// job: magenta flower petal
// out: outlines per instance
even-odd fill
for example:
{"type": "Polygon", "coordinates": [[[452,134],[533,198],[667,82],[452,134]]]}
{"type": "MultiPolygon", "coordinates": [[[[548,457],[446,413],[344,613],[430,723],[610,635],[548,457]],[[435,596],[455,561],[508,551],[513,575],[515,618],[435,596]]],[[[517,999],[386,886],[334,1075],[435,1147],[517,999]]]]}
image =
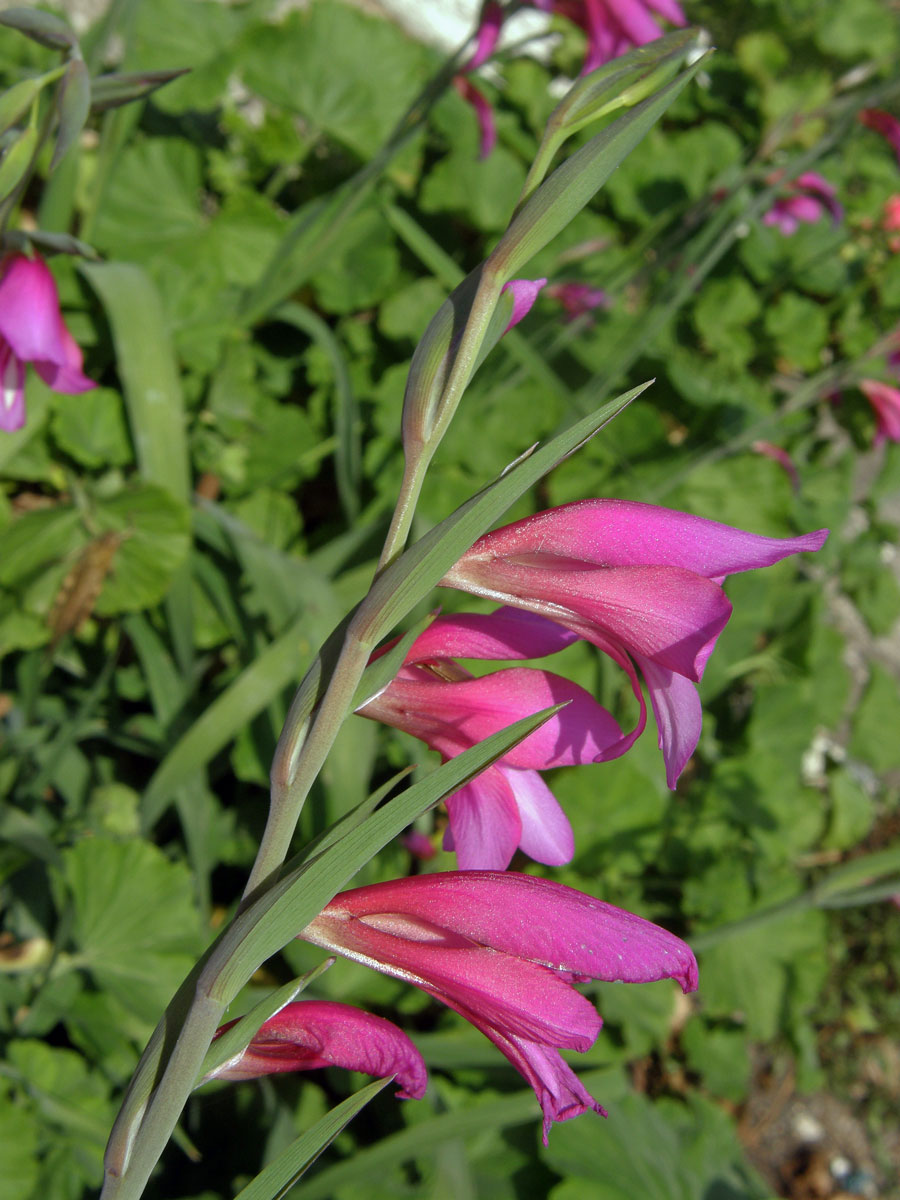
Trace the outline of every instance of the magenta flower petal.
{"type": "Polygon", "coordinates": [[[641,0],[585,0],[585,7],[589,13],[593,7],[601,14],[606,9],[607,19],[614,21],[632,44],[636,46],[648,43],[661,36],[662,30],[650,15],[647,5],[641,0]]]}
{"type": "Polygon", "coordinates": [[[500,33],[504,17],[503,7],[498,3],[490,2],[484,6],[476,37],[476,47],[472,58],[465,66],[465,71],[473,71],[482,65],[494,52],[500,33]]]}
{"type": "MultiPolygon", "coordinates": [[[[831,214],[833,222],[836,226],[843,219],[844,211],[837,199],[837,191],[828,180],[816,172],[806,172],[797,177],[793,185],[812,196],[818,197],[831,214]]],[[[798,200],[803,198],[798,196],[798,200]]]]}
{"type": "Polygon", "coordinates": [[[51,389],[59,393],[68,395],[80,393],[95,388],[97,384],[85,376],[82,371],[83,356],[80,349],[64,325],[62,331],[62,343],[67,360],[63,363],[35,359],[33,364],[38,374],[51,389]]]}
{"type": "MultiPolygon", "coordinates": [[[[581,568],[650,565],[679,567],[717,581],[729,574],[770,565],[799,552],[817,550],[826,542],[827,529],[793,538],[781,539],[754,534],[704,518],[640,502],[602,499],[580,501],[547,510],[484,535],[462,558],[458,566],[478,557],[491,558],[532,556],[548,569],[556,559],[565,571],[570,564],[581,568]]],[[[603,569],[597,571],[598,587],[602,587],[603,569]]]]}
{"type": "Polygon", "coordinates": [[[515,795],[507,782],[506,773],[495,767],[489,767],[474,781],[464,786],[447,799],[446,804],[449,820],[449,837],[444,841],[445,849],[454,849],[461,869],[504,870],[512,859],[521,840],[522,824],[515,795]]]}
{"type": "Polygon", "coordinates": [[[876,431],[873,441],[876,447],[886,440],[900,442],[900,389],[879,381],[866,379],[861,381],[859,385],[872,407],[876,417],[876,431]]]}
{"type": "Polygon", "coordinates": [[[532,308],[540,291],[547,283],[546,277],[535,280],[512,280],[503,285],[502,291],[511,291],[513,299],[513,305],[510,319],[504,331],[506,333],[523,319],[532,308]]]}
{"type": "Polygon", "coordinates": [[[421,943],[446,942],[460,948],[470,943],[548,967],[567,976],[629,982],[647,982],[669,977],[677,979],[688,992],[696,987],[696,964],[688,947],[677,937],[639,917],[549,880],[512,872],[455,871],[407,878],[341,892],[311,925],[317,927],[321,918],[329,914],[344,921],[394,913],[402,916],[393,927],[388,920],[377,925],[384,933],[391,927],[404,955],[416,953],[421,943]]]}
{"type": "Polygon", "coordinates": [[[569,984],[593,978],[634,982],[674,977],[686,991],[697,987],[697,968],[692,952],[680,939],[636,916],[551,881],[513,873],[468,871],[413,877],[355,889],[338,895],[300,934],[305,940],[418,986],[467,1018],[491,1039],[534,1088],[543,1109],[545,1137],[550,1123],[598,1106],[558,1056],[560,1047],[586,1051],[596,1038],[602,1022],[590,1003],[569,984]]]}
{"type": "Polygon", "coordinates": [[[658,742],[666,768],[667,785],[674,790],[678,778],[697,746],[702,727],[702,707],[694,684],[689,680],[649,660],[635,654],[635,659],[646,682],[658,731],[658,742]]]}
{"type": "MultiPolygon", "coordinates": [[[[389,1021],[344,1004],[326,1001],[302,1001],[288,1004],[262,1025],[242,1055],[209,1077],[232,1080],[250,1079],[269,1074],[336,1066],[381,1077],[395,1076],[399,1089],[396,1095],[401,1098],[422,1098],[427,1084],[427,1073],[421,1055],[407,1036],[389,1021]]],[[[237,1023],[232,1021],[220,1028],[217,1037],[237,1023]]]]}
{"type": "Polygon", "coordinates": [[[3,390],[0,394],[0,430],[12,432],[22,427],[25,421],[24,383],[25,375],[24,364],[13,353],[10,348],[0,340],[0,386],[3,390]]]}
{"type": "Polygon", "coordinates": [[[505,1037],[496,1030],[482,1029],[484,1033],[504,1054],[533,1088],[538,1098],[543,1114],[542,1138],[545,1146],[549,1144],[549,1133],[553,1122],[563,1122],[591,1110],[606,1118],[607,1112],[587,1091],[579,1079],[555,1049],[514,1037],[505,1037]]]}
{"type": "Polygon", "coordinates": [[[453,80],[455,88],[463,98],[474,110],[479,124],[480,138],[479,156],[482,160],[488,158],[496,143],[496,127],[491,103],[466,75],[457,75],[453,80]]]}
{"type": "Polygon", "coordinates": [[[433,659],[533,659],[556,653],[578,640],[578,636],[549,619],[507,605],[489,614],[464,613],[437,617],[415,641],[407,658],[407,663],[418,663],[433,659]]]}
{"type": "MultiPolygon", "coordinates": [[[[521,825],[520,846],[523,852],[536,861],[554,867],[570,862],[574,854],[574,839],[570,823],[555,797],[537,771],[501,768],[515,798],[521,825]]],[[[460,866],[467,865],[460,860],[460,866]]]]}
{"type": "Polygon", "coordinates": [[[5,256],[0,265],[0,368],[3,390],[0,406],[0,429],[13,430],[24,425],[24,363],[33,363],[38,373],[53,390],[68,394],[84,391],[97,385],[82,374],[82,354],[63,323],[56,286],[52,274],[40,258],[30,259],[20,253],[5,256]]]}
{"type": "Polygon", "coordinates": [[[69,351],[63,339],[64,327],[60,313],[58,295],[54,279],[44,262],[38,258],[32,259],[19,254],[6,259],[0,279],[0,336],[8,343],[16,357],[25,362],[46,361],[62,366],[67,365],[69,351]]]}

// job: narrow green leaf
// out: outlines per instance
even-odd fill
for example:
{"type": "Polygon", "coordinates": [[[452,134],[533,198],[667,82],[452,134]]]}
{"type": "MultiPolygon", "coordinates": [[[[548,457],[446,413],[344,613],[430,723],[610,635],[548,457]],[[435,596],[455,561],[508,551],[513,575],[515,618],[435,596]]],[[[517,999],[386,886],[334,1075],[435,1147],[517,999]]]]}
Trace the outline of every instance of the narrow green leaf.
{"type": "Polygon", "coordinates": [[[197,1086],[204,1082],[231,1061],[237,1059],[250,1043],[264,1023],[279,1012],[335,962],[332,956],[322,962],[319,966],[268,994],[238,1020],[236,1024],[213,1042],[207,1053],[200,1071],[197,1086]]]}
{"type": "Polygon", "coordinates": [[[390,1078],[373,1082],[342,1102],[323,1117],[309,1130],[301,1135],[237,1195],[236,1200],[272,1200],[283,1195],[300,1177],[357,1113],[389,1083],[390,1078]]]}
{"type": "Polygon", "coordinates": [[[0,164],[0,201],[10,196],[22,181],[31,163],[38,141],[37,127],[34,121],[34,109],[32,109],[32,118],[29,123],[7,149],[0,164]]]}
{"type": "MultiPolygon", "coordinates": [[[[81,263],[81,270],[102,301],[113,335],[119,372],[122,379],[130,425],[141,473],[148,482],[159,484],[185,503],[190,499],[190,473],[183,402],[176,362],[159,292],[147,273],[136,264],[120,263],[81,263]]],[[[187,562],[174,576],[165,605],[178,666],[187,675],[193,661],[193,631],[190,568],[187,562]]]]}
{"type": "Polygon", "coordinates": [[[79,137],[85,125],[90,111],[91,99],[91,82],[87,67],[81,59],[72,59],[68,64],[57,95],[60,116],[56,142],[49,170],[53,171],[79,137]]]}
{"type": "Polygon", "coordinates": [[[41,75],[21,80],[0,95],[0,134],[17,123],[31,105],[43,88],[63,75],[64,67],[60,67],[41,75]]]}
{"type": "Polygon", "coordinates": [[[419,622],[410,630],[389,650],[368,665],[357,689],[352,702],[352,710],[356,711],[378,695],[395,677],[415,641],[433,619],[433,614],[429,614],[426,618],[419,622]]]}
{"type": "Polygon", "coordinates": [[[704,60],[700,59],[657,93],[614,120],[553,172],[526,202],[488,259],[505,280],[515,278],[527,262],[565,228],[601,187],[622,161],[656,123],[697,71],[704,60]]]}
{"type": "Polygon", "coordinates": [[[130,262],[82,263],[80,269],[101,299],[111,328],[139,465],[145,480],[165,486],[176,498],[186,501],[190,498],[190,474],[186,440],[184,407],[176,362],[160,296],[155,284],[141,267],[130,262]]]}
{"type": "Polygon", "coordinates": [[[33,8],[15,6],[0,13],[0,24],[13,28],[43,45],[53,49],[69,50],[78,44],[75,35],[64,20],[50,13],[39,11],[33,8]]]}
{"type": "MultiPolygon", "coordinates": [[[[302,1200],[330,1200],[347,1188],[359,1187],[388,1169],[419,1157],[430,1157],[451,1139],[483,1135],[486,1130],[500,1130],[536,1120],[539,1115],[538,1105],[532,1090],[521,1090],[495,1101],[474,1105],[460,1111],[446,1113],[417,1123],[408,1128],[384,1138],[373,1146],[359,1149],[348,1159],[318,1172],[303,1185],[302,1200]]],[[[588,1089],[594,1091],[609,1079],[609,1072],[589,1072],[581,1078],[588,1089]]]]}
{"type": "Polygon", "coordinates": [[[112,73],[96,77],[92,82],[91,111],[97,113],[135,101],[144,99],[164,85],[189,72],[191,68],[177,68],[179,69],[140,72],[133,74],[112,73]]]}

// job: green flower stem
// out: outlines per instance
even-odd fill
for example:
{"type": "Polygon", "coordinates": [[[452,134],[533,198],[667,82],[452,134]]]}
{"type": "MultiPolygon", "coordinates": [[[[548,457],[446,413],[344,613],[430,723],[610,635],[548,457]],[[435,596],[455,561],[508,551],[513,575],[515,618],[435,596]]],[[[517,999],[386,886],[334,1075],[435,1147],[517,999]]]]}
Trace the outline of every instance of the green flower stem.
{"type": "Polygon", "coordinates": [[[303,740],[299,751],[292,754],[277,753],[273,767],[270,809],[259,850],[245,889],[245,899],[280,868],[286,857],[304,802],[329,752],[342,723],[351,710],[351,703],[373,647],[358,635],[355,628],[356,621],[364,615],[365,601],[347,629],[343,646],[330,681],[304,738],[302,729],[294,732],[290,725],[290,713],[282,736],[288,743],[303,740]],[[291,758],[297,759],[291,770],[291,758]]]}

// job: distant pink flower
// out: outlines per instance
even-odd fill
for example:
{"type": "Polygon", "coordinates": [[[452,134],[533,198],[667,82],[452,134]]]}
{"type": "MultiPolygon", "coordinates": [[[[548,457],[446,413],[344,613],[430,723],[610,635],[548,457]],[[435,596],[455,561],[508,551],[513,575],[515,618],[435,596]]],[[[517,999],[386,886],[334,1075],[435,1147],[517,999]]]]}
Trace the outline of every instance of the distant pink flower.
{"type": "Polygon", "coordinates": [[[569,282],[550,285],[547,289],[547,295],[557,300],[565,311],[568,321],[587,314],[598,308],[608,308],[611,302],[608,295],[603,289],[595,288],[586,283],[569,282]]]}
{"type": "Polygon", "coordinates": [[[0,378],[3,382],[0,397],[0,430],[13,431],[22,427],[25,420],[24,385],[26,363],[32,363],[40,376],[52,390],[66,394],[78,393],[96,387],[95,383],[82,374],[82,354],[63,323],[55,281],[43,260],[16,253],[8,255],[0,264],[0,378]]]}
{"type": "Polygon", "coordinates": [[[762,218],[765,225],[778,227],[785,236],[790,236],[797,230],[799,223],[815,223],[828,211],[831,215],[833,223],[837,225],[843,219],[843,209],[837,200],[834,187],[818,173],[806,172],[784,185],[789,194],[776,200],[772,207],[762,218]]]}
{"type": "Polygon", "coordinates": [[[437,851],[430,838],[424,833],[413,830],[401,837],[401,842],[414,858],[424,861],[428,861],[436,857],[437,851]]]}
{"type": "Polygon", "coordinates": [[[414,643],[403,667],[387,688],[358,712],[412,734],[449,759],[517,720],[560,702],[566,707],[446,801],[450,827],[444,848],[455,850],[462,868],[503,869],[519,847],[537,861],[557,866],[572,859],[574,845],[570,823],[537,770],[617,758],[630,744],[611,715],[580,686],[547,671],[530,668],[511,668],[475,678],[455,659],[531,659],[557,652],[577,638],[555,623],[508,607],[489,615],[465,614],[437,618],[414,643]]]}
{"type": "Polygon", "coordinates": [[[882,229],[886,232],[896,232],[900,231],[900,194],[896,194],[891,196],[885,201],[884,205],[882,221],[882,229]]]}
{"type": "Polygon", "coordinates": [[[900,443],[900,389],[876,380],[866,379],[860,382],[859,386],[873,408],[876,418],[876,431],[872,442],[876,447],[886,440],[900,443]]]}
{"type": "Polygon", "coordinates": [[[639,983],[673,977],[687,993],[698,986],[695,956],[683,941],[652,923],[555,882],[511,872],[445,872],[366,886],[339,894],[298,936],[309,942],[417,986],[464,1016],[493,1042],[534,1089],[543,1110],[544,1142],[553,1121],[564,1121],[591,1109],[604,1112],[559,1054],[561,1047],[584,1052],[594,1043],[602,1023],[591,1003],[569,985],[591,979],[639,983]]]}
{"type": "MultiPolygon", "coordinates": [[[[400,1098],[422,1098],[427,1084],[427,1073],[422,1057],[407,1035],[389,1021],[341,1003],[325,1001],[301,1001],[288,1004],[263,1024],[240,1056],[207,1077],[241,1081],[270,1074],[336,1066],[380,1077],[395,1076],[400,1089],[396,1094],[400,1098]]],[[[238,1022],[232,1020],[217,1030],[217,1038],[238,1022]]]]}
{"type": "Polygon", "coordinates": [[[896,154],[900,166],[900,120],[884,110],[876,109],[863,109],[859,115],[860,121],[866,126],[882,135],[892,147],[896,154]]]}
{"type": "Polygon", "coordinates": [[[791,457],[785,449],[767,441],[759,440],[752,443],[752,448],[755,452],[764,455],[779,464],[788,476],[794,491],[798,490],[800,485],[799,476],[795,465],[791,457]]]}
{"type": "Polygon", "coordinates": [[[583,73],[588,72],[633,48],[650,42],[662,36],[663,30],[651,14],[651,10],[673,25],[686,26],[687,19],[680,5],[673,0],[532,0],[535,6],[549,12],[553,12],[570,20],[584,30],[588,43],[583,73]]]}
{"type": "Polygon", "coordinates": [[[508,331],[516,325],[529,313],[542,289],[547,283],[546,277],[535,280],[512,280],[503,285],[502,292],[509,291],[513,299],[512,312],[504,333],[508,331]]]}
{"type": "Polygon", "coordinates": [[[826,529],[787,540],[758,536],[713,521],[646,504],[614,500],[587,500],[545,511],[483,535],[445,576],[441,583],[497,602],[514,605],[550,619],[596,645],[625,669],[641,709],[638,725],[624,740],[624,749],[638,737],[646,723],[646,706],[639,676],[643,676],[656,718],[669,784],[672,788],[696,746],[701,728],[701,705],[695,687],[732,609],[720,585],[728,574],[767,566],[795,553],[820,549],[827,536],[826,529]]]}

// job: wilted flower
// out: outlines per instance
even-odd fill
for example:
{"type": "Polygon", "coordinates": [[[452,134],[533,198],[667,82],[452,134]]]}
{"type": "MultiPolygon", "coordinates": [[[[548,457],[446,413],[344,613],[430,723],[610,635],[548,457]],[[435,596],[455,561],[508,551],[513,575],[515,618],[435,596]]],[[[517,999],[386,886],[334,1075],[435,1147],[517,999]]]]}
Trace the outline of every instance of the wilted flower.
{"type": "Polygon", "coordinates": [[[483,535],[445,576],[441,583],[500,603],[518,606],[558,623],[596,645],[624,668],[640,705],[639,725],[625,740],[624,749],[642,732],[646,719],[646,707],[639,675],[643,676],[656,718],[669,784],[672,788],[697,744],[701,726],[701,706],[695,687],[732,609],[720,585],[728,574],[770,565],[792,554],[819,549],[827,538],[827,529],[785,540],[759,536],[712,521],[647,504],[614,500],[587,500],[552,509],[483,535]]]}
{"type": "Polygon", "coordinates": [[[836,191],[830,183],[816,172],[806,172],[784,185],[789,194],[776,200],[772,207],[763,217],[764,224],[778,227],[784,235],[789,236],[796,231],[800,223],[816,223],[826,211],[830,213],[834,224],[838,224],[843,219],[843,209],[836,198],[836,191]]]}
{"type": "Polygon", "coordinates": [[[543,1110],[544,1143],[552,1122],[566,1120],[589,1110],[604,1112],[558,1053],[561,1048],[585,1051],[594,1043],[602,1023],[591,1003],[570,985],[591,979],[640,983],[673,977],[686,993],[697,988],[697,964],[689,947],[680,939],[648,921],[552,881],[509,872],[449,872],[394,880],[341,893],[298,935],[309,942],[417,986],[464,1016],[493,1042],[534,1089],[543,1110]]]}
{"type": "Polygon", "coordinates": [[[82,374],[82,353],[63,323],[55,281],[43,260],[16,253],[8,255],[0,264],[0,377],[2,381],[2,396],[0,400],[0,430],[11,431],[21,428],[25,420],[24,385],[25,363],[32,363],[40,376],[52,390],[65,394],[79,393],[95,387],[95,383],[82,374]]]}
{"type": "Polygon", "coordinates": [[[475,678],[456,659],[531,659],[557,652],[577,638],[555,623],[508,607],[488,615],[466,614],[437,618],[414,643],[401,670],[387,688],[358,712],[412,734],[449,759],[517,720],[560,702],[567,706],[446,801],[450,827],[444,848],[455,849],[461,868],[504,869],[519,846],[535,860],[556,866],[570,860],[575,849],[569,821],[537,771],[558,766],[597,762],[616,757],[630,745],[615,720],[583,688],[551,672],[530,668],[511,668],[475,678]]]}
{"type": "Polygon", "coordinates": [[[872,442],[876,447],[886,440],[900,443],[900,389],[876,380],[866,379],[860,381],[859,386],[871,405],[876,417],[876,431],[872,442]]]}
{"type": "MultiPolygon", "coordinates": [[[[245,1080],[271,1074],[336,1066],[381,1077],[394,1076],[400,1089],[396,1094],[401,1098],[422,1098],[427,1084],[427,1073],[422,1057],[407,1035],[389,1021],[341,1003],[326,1001],[301,1001],[289,1003],[263,1024],[240,1055],[209,1075],[208,1079],[245,1080]]],[[[217,1030],[217,1038],[238,1022],[232,1020],[217,1030]]]]}

